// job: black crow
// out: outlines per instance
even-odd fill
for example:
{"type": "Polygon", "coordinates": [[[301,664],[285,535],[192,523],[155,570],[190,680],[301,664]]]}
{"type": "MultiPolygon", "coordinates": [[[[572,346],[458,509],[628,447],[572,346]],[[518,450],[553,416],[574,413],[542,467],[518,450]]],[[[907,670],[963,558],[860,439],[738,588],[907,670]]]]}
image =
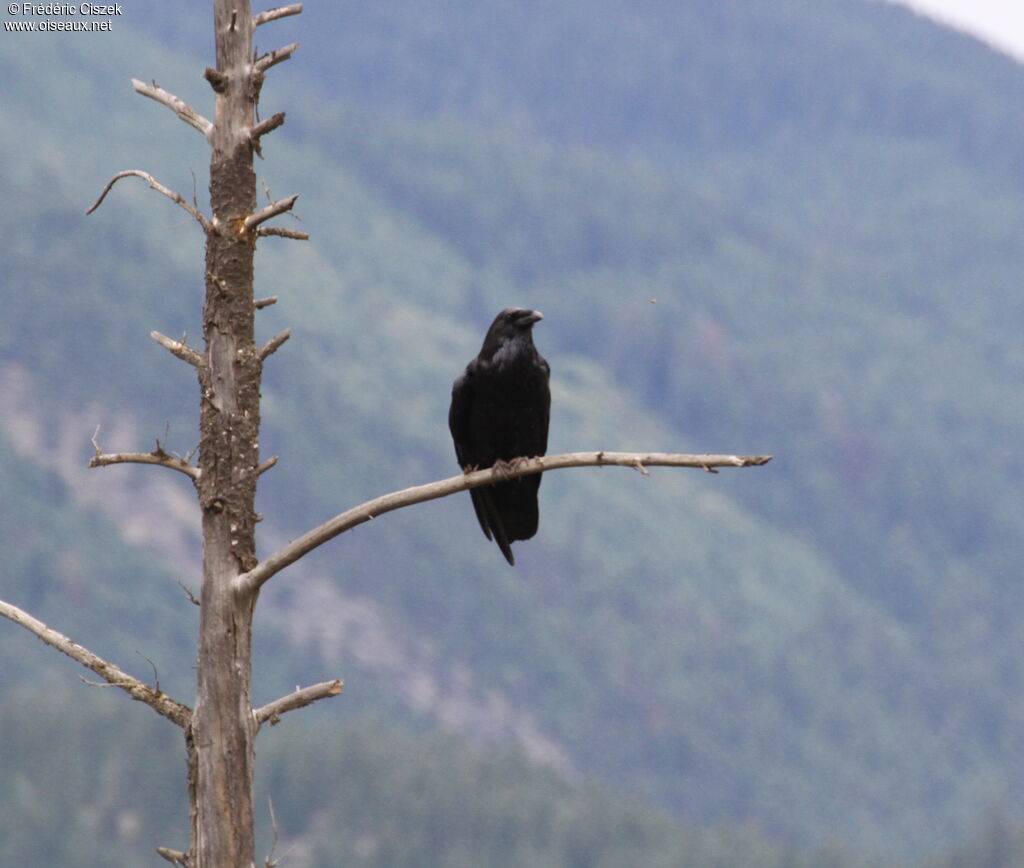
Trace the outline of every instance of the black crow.
{"type": "MultiPolygon", "coordinates": [[[[480,352],[453,384],[449,423],[458,462],[464,471],[504,465],[517,459],[544,455],[547,447],[550,408],[549,365],[536,349],[532,337],[532,326],[542,318],[540,312],[508,307],[498,314],[488,330],[480,352]]],[[[494,539],[510,565],[514,565],[510,542],[532,538],[537,531],[539,518],[537,494],[541,479],[540,473],[472,489],[470,493],[480,526],[488,539],[494,539]]]]}

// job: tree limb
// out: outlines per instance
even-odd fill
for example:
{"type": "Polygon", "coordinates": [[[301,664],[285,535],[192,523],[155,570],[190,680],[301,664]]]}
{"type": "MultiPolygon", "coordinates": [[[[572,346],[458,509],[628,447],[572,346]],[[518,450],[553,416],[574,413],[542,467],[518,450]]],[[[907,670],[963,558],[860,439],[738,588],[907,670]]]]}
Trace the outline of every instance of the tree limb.
{"type": "Polygon", "coordinates": [[[295,240],[301,240],[306,241],[310,239],[310,235],[306,232],[279,227],[260,227],[256,233],[258,237],[269,236],[274,236],[283,237],[295,240]]]}
{"type": "Polygon", "coordinates": [[[254,717],[259,725],[269,721],[272,726],[278,723],[281,715],[289,711],[307,706],[318,700],[338,695],[343,692],[343,681],[337,679],[332,681],[319,683],[294,692],[253,711],[254,717]]]}
{"type": "Polygon", "coordinates": [[[286,329],[270,339],[264,347],[260,350],[259,355],[261,361],[263,361],[272,354],[291,337],[291,327],[286,329]]]}
{"type": "Polygon", "coordinates": [[[253,25],[255,29],[263,24],[288,16],[299,14],[303,11],[303,7],[301,3],[297,3],[286,6],[278,7],[256,14],[253,18],[253,25]]]}
{"type": "Polygon", "coordinates": [[[258,144],[259,138],[284,124],[286,116],[284,112],[279,112],[255,125],[250,129],[250,138],[253,142],[254,146],[258,144]]]}
{"type": "Polygon", "coordinates": [[[256,60],[254,64],[254,69],[259,73],[263,73],[272,66],[289,59],[294,52],[299,48],[299,43],[293,43],[288,45],[274,50],[263,55],[256,60]]]}
{"type": "Polygon", "coordinates": [[[139,177],[147,181],[150,187],[178,204],[185,210],[208,232],[212,230],[212,224],[198,209],[192,206],[179,194],[171,190],[160,183],[151,175],[141,170],[132,169],[119,172],[109,181],[97,200],[85,213],[92,214],[100,205],[116,182],[126,177],[133,176],[139,177]]]}
{"type": "Polygon", "coordinates": [[[191,709],[168,696],[158,689],[151,688],[57,631],[52,629],[19,608],[0,600],[0,614],[33,633],[44,642],[72,658],[101,677],[109,684],[123,689],[134,699],[145,703],[158,713],[184,729],[191,720],[191,709]]]}
{"type": "Polygon", "coordinates": [[[131,82],[134,90],[139,94],[158,102],[174,111],[180,119],[201,133],[205,138],[209,139],[213,129],[213,123],[207,119],[178,97],[160,87],[154,81],[151,85],[132,78],[131,82]]]}
{"type": "Polygon", "coordinates": [[[522,459],[503,468],[500,472],[490,467],[383,495],[346,511],[301,536],[235,579],[236,592],[253,595],[271,577],[319,546],[345,531],[390,511],[491,483],[502,480],[561,468],[611,465],[631,467],[645,473],[648,466],[692,467],[711,472],[717,467],[736,467],[759,466],[769,462],[773,456],[741,456],[718,454],[633,453],[600,451],[572,453],[522,459]]]}
{"type": "Polygon", "coordinates": [[[262,208],[246,217],[243,224],[246,231],[250,231],[262,223],[280,214],[291,210],[298,198],[298,193],[285,199],[274,202],[262,208]]]}
{"type": "Polygon", "coordinates": [[[158,440],[156,450],[150,453],[103,453],[98,443],[99,425],[91,440],[96,454],[91,458],[88,467],[93,468],[123,463],[136,463],[163,466],[183,473],[188,476],[194,481],[198,480],[200,473],[199,468],[180,458],[167,454],[158,440]]]}
{"type": "Polygon", "coordinates": [[[201,367],[203,363],[203,355],[196,350],[190,347],[182,341],[177,341],[166,336],[155,330],[150,333],[151,338],[169,351],[178,358],[192,365],[197,368],[201,367]]]}

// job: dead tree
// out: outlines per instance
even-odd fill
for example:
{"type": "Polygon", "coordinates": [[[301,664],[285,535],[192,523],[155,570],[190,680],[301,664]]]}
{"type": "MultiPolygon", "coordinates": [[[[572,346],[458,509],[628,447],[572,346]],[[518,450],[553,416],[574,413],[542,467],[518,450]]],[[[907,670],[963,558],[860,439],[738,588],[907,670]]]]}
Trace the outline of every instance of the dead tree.
{"type": "MultiPolygon", "coordinates": [[[[288,711],[342,692],[341,680],[331,680],[299,690],[256,710],[251,705],[252,618],[260,589],[269,578],[327,540],[385,512],[495,481],[491,470],[482,470],[388,494],[343,512],[259,563],[256,557],[254,504],[258,478],[277,461],[260,459],[260,386],[263,364],[289,337],[287,329],[260,348],[254,341],[255,313],[276,300],[254,298],[254,255],[258,238],[274,235],[305,241],[305,233],[264,224],[294,207],[296,195],[258,208],[253,156],[260,152],[261,138],[284,123],[283,112],[259,121],[256,110],[265,73],[296,51],[295,43],[254,58],[252,34],[257,27],[303,11],[300,3],[252,15],[249,0],[215,0],[216,64],[204,73],[216,96],[212,122],[163,87],[132,80],[135,91],[168,107],[207,139],[211,148],[209,216],[142,170],[127,170],[112,177],[89,212],[98,207],[112,187],[124,177],[138,177],[182,208],[199,224],[206,238],[205,273],[204,348],[200,350],[153,332],[153,339],[196,370],[199,385],[200,443],[197,463],[168,454],[160,445],[151,453],[103,453],[94,436],[93,467],[122,463],[152,464],[179,471],[194,483],[202,516],[203,549],[196,701],[193,708],[140,681],[9,603],[0,601],[0,612],[182,728],[187,749],[190,832],[188,851],[157,848],[166,860],[193,868],[251,868],[255,865],[253,797],[254,742],[259,728],[288,711]]],[[[645,472],[648,465],[697,467],[714,472],[716,467],[764,465],[769,456],[594,452],[532,458],[516,463],[502,478],[577,466],[624,465],[645,472]]]]}

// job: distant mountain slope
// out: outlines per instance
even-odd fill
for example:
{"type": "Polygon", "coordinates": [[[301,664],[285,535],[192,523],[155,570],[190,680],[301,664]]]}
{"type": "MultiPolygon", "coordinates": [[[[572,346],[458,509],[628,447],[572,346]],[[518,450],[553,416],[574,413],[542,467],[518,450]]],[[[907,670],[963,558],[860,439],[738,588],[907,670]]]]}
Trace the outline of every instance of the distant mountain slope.
{"type": "MultiPolygon", "coordinates": [[[[456,117],[521,136],[678,160],[715,152],[743,151],[795,132],[810,140],[848,134],[907,137],[940,142],[959,157],[995,163],[1021,181],[1021,159],[1007,143],[1022,136],[1020,70],[1013,62],[970,37],[943,27],[900,6],[876,0],[722,0],[712,3],[653,0],[566,0],[509,4],[494,0],[384,0],[370,5],[323,4],[304,10],[301,69],[287,70],[288,81],[332,103],[358,103],[376,110],[420,118],[456,117]]],[[[190,0],[181,7],[155,7],[138,24],[157,37],[200,57],[210,40],[204,0],[190,0]]],[[[279,39],[280,30],[259,38],[279,39]]]]}
{"type": "MultiPolygon", "coordinates": [[[[339,726],[292,720],[262,735],[257,774],[259,820],[266,821],[257,850],[290,865],[326,868],[459,868],[470,864],[497,868],[643,865],[647,868],[716,868],[723,865],[757,864],[761,868],[822,868],[855,868],[859,861],[834,853],[801,852],[775,845],[751,830],[682,831],[666,816],[592,786],[570,784],[548,770],[531,767],[515,750],[480,751],[441,733],[412,737],[372,717],[364,716],[339,726]]],[[[24,691],[9,691],[0,713],[0,726],[5,734],[4,787],[0,800],[0,856],[6,864],[90,868],[153,862],[155,845],[178,847],[188,832],[183,767],[177,754],[180,739],[172,727],[122,696],[88,696],[82,686],[43,697],[24,691]],[[65,711],[74,702],[78,713],[69,721],[65,711]],[[169,785],[181,779],[181,790],[169,785]]]]}
{"type": "MultiPolygon", "coordinates": [[[[542,488],[542,531],[511,572],[477,534],[467,499],[425,505],[359,528],[268,589],[261,618],[261,691],[328,674],[347,678],[346,704],[460,730],[483,742],[518,741],[535,759],[602,780],[700,823],[740,819],[792,840],[851,840],[866,851],[919,851],[953,835],[998,792],[1019,806],[1020,560],[1014,436],[1019,427],[1019,230],[1024,212],[1016,173],[1019,71],[1007,62],[887,5],[848,3],[603,4],[599,7],[393,2],[357,8],[322,5],[271,27],[266,38],[308,43],[263,96],[266,110],[287,109],[290,125],[268,142],[262,170],[274,195],[295,191],[311,245],[261,244],[259,291],[282,299],[260,317],[266,335],[290,324],[296,336],[267,366],[264,452],[282,455],[262,494],[264,550],[365,497],[457,471],[443,423],[449,387],[497,307],[526,302],[546,312],[536,338],[554,368],[553,449],[650,447],[776,452],[769,468],[721,475],[584,471],[549,473],[542,488]]],[[[130,95],[127,77],[154,78],[209,111],[200,68],[120,32],[103,41],[50,40],[0,57],[0,151],[9,167],[2,223],[8,272],[0,360],[29,376],[42,431],[69,417],[130,422],[133,438],[110,447],[144,448],[171,423],[168,446],[183,452],[195,446],[192,373],[148,341],[148,330],[197,335],[202,276],[198,232],[178,210],[140,184],[120,187],[95,217],[80,214],[113,171],[138,164],[186,194],[203,188],[203,142],[164,110],[130,95]]],[[[179,10],[158,6],[138,24],[155,27],[179,10]]],[[[91,419],[77,441],[86,460],[91,419]]]]}

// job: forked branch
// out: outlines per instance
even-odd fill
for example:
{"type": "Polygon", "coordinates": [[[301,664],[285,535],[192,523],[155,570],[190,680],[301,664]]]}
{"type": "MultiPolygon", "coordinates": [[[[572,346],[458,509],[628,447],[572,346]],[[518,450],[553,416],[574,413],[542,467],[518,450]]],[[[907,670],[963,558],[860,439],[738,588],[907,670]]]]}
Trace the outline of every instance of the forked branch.
{"type": "Polygon", "coordinates": [[[99,426],[91,440],[95,453],[88,464],[90,468],[106,466],[122,463],[136,463],[163,466],[180,472],[188,476],[194,481],[198,480],[200,473],[199,468],[185,460],[167,453],[158,440],[156,449],[150,453],[103,453],[98,442],[99,426]]]}
{"type": "Polygon", "coordinates": [[[645,473],[648,466],[692,467],[712,472],[719,467],[744,467],[765,465],[773,456],[741,456],[717,454],[636,453],[599,451],[561,454],[517,460],[500,471],[490,468],[471,472],[387,494],[366,502],[338,515],[293,541],[235,579],[236,589],[240,594],[254,594],[270,577],[337,535],[387,512],[501,480],[558,469],[572,467],[616,465],[633,468],[645,473]]]}
{"type": "Polygon", "coordinates": [[[269,721],[272,726],[278,723],[281,715],[289,711],[307,706],[318,700],[339,695],[343,692],[343,681],[337,679],[332,681],[319,683],[299,690],[257,709],[253,712],[256,722],[260,725],[269,721]]]}
{"type": "Polygon", "coordinates": [[[246,217],[243,224],[246,231],[250,231],[264,222],[278,215],[291,210],[298,198],[296,194],[281,200],[279,200],[264,207],[246,217]]]}
{"type": "Polygon", "coordinates": [[[254,69],[259,73],[263,73],[268,69],[281,62],[288,60],[291,56],[299,47],[299,43],[293,43],[267,53],[258,58],[254,64],[254,69]]]}
{"type": "Polygon", "coordinates": [[[181,195],[171,190],[159,182],[148,173],[141,170],[132,169],[117,173],[107,184],[94,204],[85,212],[90,215],[98,208],[114,185],[123,178],[132,176],[139,177],[146,181],[150,187],[173,201],[183,208],[191,216],[208,232],[212,230],[212,224],[198,209],[189,204],[181,195]]]}
{"type": "Polygon", "coordinates": [[[143,702],[160,714],[183,728],[188,725],[192,713],[189,707],[171,698],[158,689],[149,686],[129,675],[110,663],[13,605],[0,600],[0,614],[31,632],[47,644],[75,660],[101,677],[109,684],[124,689],[133,699],[143,702]]]}
{"type": "Polygon", "coordinates": [[[213,130],[213,123],[203,116],[177,96],[163,89],[155,83],[147,84],[137,79],[132,79],[132,86],[137,93],[158,102],[174,111],[180,119],[201,133],[208,140],[213,130]]]}

